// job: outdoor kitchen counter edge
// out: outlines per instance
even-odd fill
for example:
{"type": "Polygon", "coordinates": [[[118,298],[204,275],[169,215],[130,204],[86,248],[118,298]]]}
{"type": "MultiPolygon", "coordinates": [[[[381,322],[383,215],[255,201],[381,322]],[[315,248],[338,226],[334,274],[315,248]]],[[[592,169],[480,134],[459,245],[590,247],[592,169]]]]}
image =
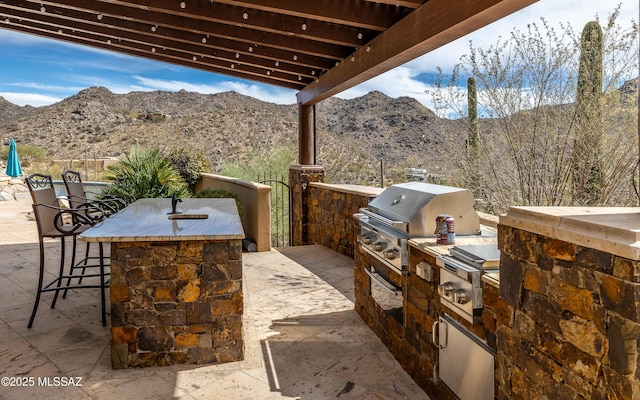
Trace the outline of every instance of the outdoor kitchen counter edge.
{"type": "Polygon", "coordinates": [[[510,207],[508,213],[499,217],[500,224],[506,226],[519,229],[551,238],[610,253],[615,255],[633,260],[640,260],[640,207],[510,207]]]}
{"type": "MultiPolygon", "coordinates": [[[[450,254],[449,248],[456,245],[495,244],[497,245],[497,236],[494,236],[495,232],[495,228],[486,226],[482,226],[483,235],[479,236],[456,236],[456,243],[452,245],[440,245],[436,243],[436,237],[420,238],[409,239],[407,244],[434,257],[450,254]]],[[[482,276],[482,281],[495,287],[499,287],[500,283],[499,273],[498,270],[486,271],[482,276]]]]}
{"type": "Polygon", "coordinates": [[[171,199],[139,199],[114,215],[97,224],[80,235],[79,239],[90,242],[134,242],[157,241],[188,241],[244,239],[244,233],[234,199],[205,198],[201,199],[190,198],[178,203],[177,211],[183,214],[207,214],[207,219],[168,219],[171,212],[171,199]]]}

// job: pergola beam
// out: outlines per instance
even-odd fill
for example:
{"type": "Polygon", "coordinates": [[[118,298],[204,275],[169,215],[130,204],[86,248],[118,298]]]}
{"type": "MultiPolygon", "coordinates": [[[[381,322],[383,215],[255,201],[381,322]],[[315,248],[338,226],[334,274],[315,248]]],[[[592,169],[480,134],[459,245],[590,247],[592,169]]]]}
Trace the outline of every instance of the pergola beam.
{"type": "MultiPolygon", "coordinates": [[[[169,18],[183,19],[187,17],[192,22],[224,24],[233,27],[255,30],[266,33],[287,34],[316,41],[342,46],[351,46],[355,47],[365,43],[378,33],[367,29],[292,16],[267,12],[257,9],[247,9],[217,2],[181,2],[174,0],[154,0],[143,5],[138,2],[132,1],[100,0],[89,2],[85,0],[39,1],[32,1],[26,0],[39,6],[43,5],[45,9],[49,6],[65,7],[72,10],[85,11],[91,11],[94,18],[98,15],[95,10],[104,15],[119,16],[144,21],[145,17],[149,15],[165,14],[169,18]]],[[[189,25],[182,24],[183,28],[188,29],[189,25]]]]}
{"type": "Polygon", "coordinates": [[[330,70],[308,85],[297,94],[298,103],[302,105],[311,105],[363,82],[450,42],[533,3],[538,0],[463,0],[459,1],[439,0],[429,0],[425,4],[379,35],[369,43],[355,52],[339,65],[330,70]]]}
{"type": "Polygon", "coordinates": [[[401,6],[409,8],[417,8],[422,5],[425,1],[426,0],[367,0],[365,1],[371,2],[397,6],[401,6]]]}

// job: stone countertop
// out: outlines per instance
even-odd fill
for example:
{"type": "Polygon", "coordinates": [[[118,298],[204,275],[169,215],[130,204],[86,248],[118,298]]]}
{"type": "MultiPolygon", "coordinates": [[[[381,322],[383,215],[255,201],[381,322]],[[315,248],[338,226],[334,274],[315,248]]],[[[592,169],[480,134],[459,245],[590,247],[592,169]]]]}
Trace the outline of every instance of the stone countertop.
{"type": "Polygon", "coordinates": [[[124,242],[157,241],[212,240],[244,239],[244,233],[234,199],[213,198],[185,199],[178,203],[177,210],[187,215],[192,214],[207,214],[207,219],[168,219],[171,211],[171,198],[159,198],[157,199],[140,199],[86,231],[78,238],[90,242],[124,242]]]}
{"type": "Polygon", "coordinates": [[[500,216],[500,224],[538,234],[551,238],[610,253],[618,256],[635,260],[640,260],[640,207],[511,207],[506,215],[500,216]]]}
{"type": "Polygon", "coordinates": [[[409,245],[424,251],[429,254],[435,257],[443,255],[449,255],[449,248],[456,245],[494,244],[497,244],[497,232],[495,228],[491,227],[482,226],[480,235],[474,235],[456,236],[454,245],[443,245],[437,244],[435,236],[429,237],[413,238],[408,241],[409,245]]]}
{"type": "Polygon", "coordinates": [[[310,182],[310,186],[323,187],[330,188],[335,191],[340,192],[347,193],[364,196],[368,196],[375,197],[384,191],[384,189],[375,187],[358,185],[348,184],[330,184],[318,182],[310,182]]]}
{"type": "MultiPolygon", "coordinates": [[[[450,254],[449,248],[456,245],[497,244],[497,232],[495,228],[486,226],[481,226],[481,235],[465,236],[456,236],[455,244],[451,245],[440,245],[436,243],[436,237],[418,238],[410,239],[407,244],[435,257],[450,254]]],[[[486,270],[481,279],[486,283],[499,287],[500,279],[500,274],[498,269],[493,270],[486,270]]]]}

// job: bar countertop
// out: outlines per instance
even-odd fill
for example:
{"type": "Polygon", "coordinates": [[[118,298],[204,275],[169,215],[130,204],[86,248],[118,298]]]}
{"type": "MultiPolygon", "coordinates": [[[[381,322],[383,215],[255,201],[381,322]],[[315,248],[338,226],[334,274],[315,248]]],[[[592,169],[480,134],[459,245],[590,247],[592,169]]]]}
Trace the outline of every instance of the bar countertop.
{"type": "Polygon", "coordinates": [[[244,233],[234,199],[212,198],[203,198],[183,199],[178,203],[177,214],[171,214],[171,199],[165,198],[150,198],[138,200],[117,213],[92,227],[79,236],[81,240],[92,242],[123,242],[156,241],[211,240],[244,239],[244,233]],[[198,216],[204,218],[188,218],[198,216]]]}

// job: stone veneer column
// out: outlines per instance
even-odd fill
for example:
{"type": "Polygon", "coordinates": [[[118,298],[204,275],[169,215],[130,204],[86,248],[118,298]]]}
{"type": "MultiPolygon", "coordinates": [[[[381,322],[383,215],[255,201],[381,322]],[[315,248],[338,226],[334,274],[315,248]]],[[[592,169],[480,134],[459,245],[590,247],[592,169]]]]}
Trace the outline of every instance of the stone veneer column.
{"type": "Polygon", "coordinates": [[[500,217],[499,246],[501,250],[500,295],[515,311],[512,320],[500,319],[497,326],[497,364],[498,398],[531,399],[548,398],[557,400],[570,399],[640,399],[640,250],[639,246],[640,208],[569,208],[513,207],[506,216],[500,217]]]}
{"type": "Polygon", "coordinates": [[[195,364],[237,361],[244,359],[244,346],[242,332],[243,299],[242,288],[242,248],[240,239],[212,241],[112,242],[111,255],[111,285],[110,290],[112,329],[112,365],[114,369],[133,367],[162,366],[186,363],[195,364]]]}
{"type": "Polygon", "coordinates": [[[324,182],[325,174],[323,166],[313,165],[291,165],[289,169],[290,210],[291,245],[296,246],[307,244],[308,220],[308,193],[307,189],[310,182],[324,182]]]}

